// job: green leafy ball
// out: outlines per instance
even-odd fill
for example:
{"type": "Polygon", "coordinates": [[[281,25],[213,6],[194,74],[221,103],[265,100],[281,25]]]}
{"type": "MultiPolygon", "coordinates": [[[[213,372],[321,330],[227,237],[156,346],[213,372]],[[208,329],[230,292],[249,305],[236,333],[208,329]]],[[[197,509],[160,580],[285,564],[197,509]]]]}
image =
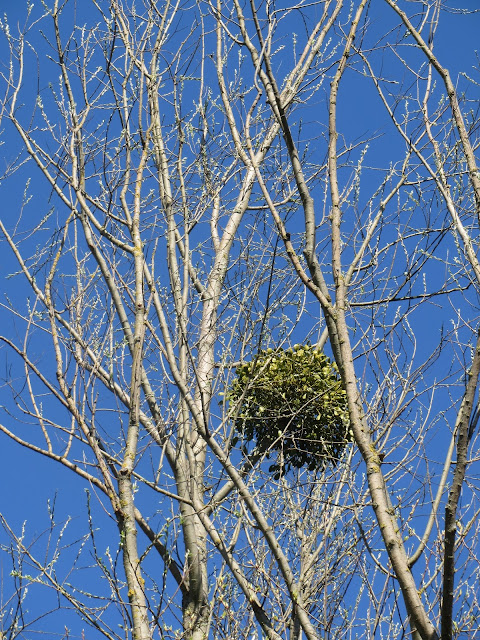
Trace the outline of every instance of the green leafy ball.
{"type": "Polygon", "coordinates": [[[336,465],[347,443],[353,440],[350,432],[346,396],[336,366],[324,353],[309,345],[295,345],[293,349],[270,349],[260,352],[254,361],[243,363],[236,370],[237,376],[227,394],[231,408],[235,410],[235,427],[240,437],[246,442],[255,441],[258,452],[268,455],[279,452],[278,462],[269,468],[278,477],[293,467],[299,468],[306,466],[311,470],[324,468],[329,463],[336,465]]]}

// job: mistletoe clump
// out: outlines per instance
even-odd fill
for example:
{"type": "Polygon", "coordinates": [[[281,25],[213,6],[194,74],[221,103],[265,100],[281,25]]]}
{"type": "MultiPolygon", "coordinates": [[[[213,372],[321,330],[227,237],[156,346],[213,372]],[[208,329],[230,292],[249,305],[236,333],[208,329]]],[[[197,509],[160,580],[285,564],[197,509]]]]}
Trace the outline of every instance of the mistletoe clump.
{"type": "Polygon", "coordinates": [[[227,395],[232,406],[236,406],[235,427],[244,441],[256,441],[257,451],[268,456],[278,452],[278,462],[270,467],[277,477],[292,467],[298,468],[306,466],[311,470],[321,469],[329,463],[336,464],[347,443],[352,441],[349,425],[346,396],[337,368],[324,353],[309,345],[295,345],[294,349],[270,349],[260,352],[254,361],[241,364],[236,370],[237,376],[227,395]]]}

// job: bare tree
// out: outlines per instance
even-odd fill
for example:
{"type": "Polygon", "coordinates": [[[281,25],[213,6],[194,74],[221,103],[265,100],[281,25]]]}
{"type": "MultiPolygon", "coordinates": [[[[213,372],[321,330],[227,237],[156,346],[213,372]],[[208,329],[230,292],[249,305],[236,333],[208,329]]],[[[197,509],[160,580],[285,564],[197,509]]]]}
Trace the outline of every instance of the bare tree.
{"type": "Polygon", "coordinates": [[[278,6],[273,2],[86,2],[55,2],[27,9],[23,27],[3,22],[2,123],[9,148],[2,187],[24,192],[16,213],[0,220],[17,291],[2,301],[2,312],[12,323],[0,335],[9,364],[5,385],[11,389],[0,428],[5,436],[79,475],[89,492],[81,533],[51,512],[47,532],[31,543],[4,519],[5,549],[14,560],[12,591],[16,608],[5,616],[3,635],[14,639],[32,627],[58,632],[67,609],[77,612],[88,637],[127,638],[358,638],[474,638],[478,633],[478,499],[475,452],[480,345],[478,327],[480,173],[476,164],[478,84],[469,75],[454,81],[434,47],[442,22],[451,16],[441,0],[407,5],[326,0],[278,6]],[[243,400],[228,401],[238,365],[299,343],[332,353],[341,377],[354,444],[347,444],[340,460],[272,473],[272,457],[282,466],[282,432],[270,451],[242,438],[237,428],[243,400]],[[23,606],[29,587],[50,591],[57,599],[38,620],[23,606]]]}

